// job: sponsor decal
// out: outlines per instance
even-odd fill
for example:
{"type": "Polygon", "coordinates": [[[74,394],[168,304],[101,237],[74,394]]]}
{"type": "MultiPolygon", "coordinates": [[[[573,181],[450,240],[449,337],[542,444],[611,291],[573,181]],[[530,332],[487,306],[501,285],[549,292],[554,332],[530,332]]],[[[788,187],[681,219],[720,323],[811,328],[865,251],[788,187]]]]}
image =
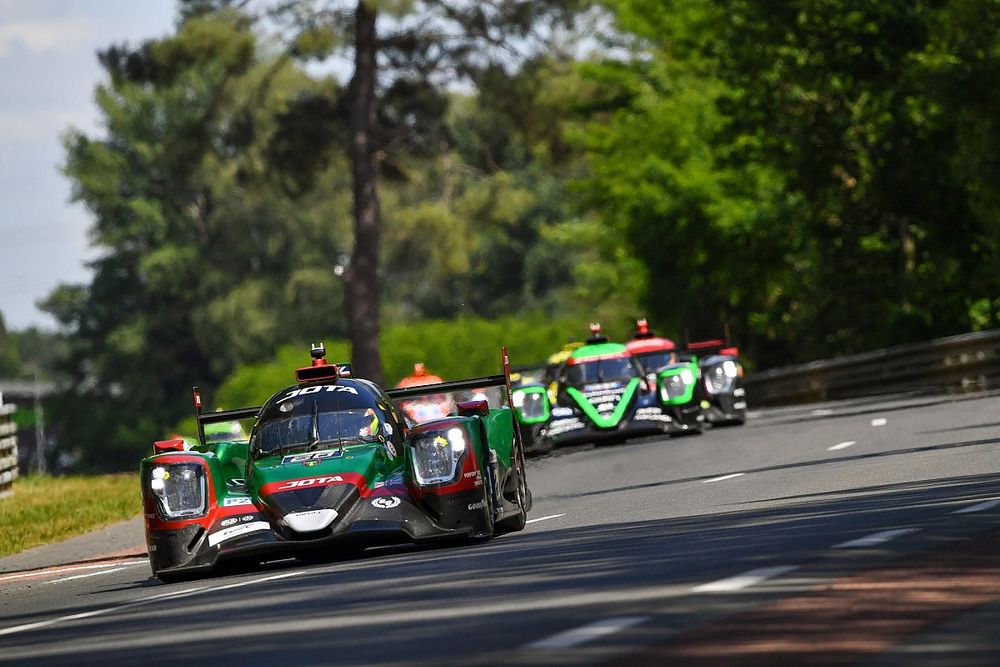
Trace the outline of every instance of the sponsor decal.
{"type": "Polygon", "coordinates": [[[277,491],[283,491],[292,489],[326,485],[340,482],[344,482],[344,479],[338,475],[336,476],[326,476],[293,480],[287,482],[277,489],[277,491]]]}
{"type": "Polygon", "coordinates": [[[554,417],[565,417],[572,416],[573,412],[572,408],[561,406],[555,407],[551,410],[551,415],[554,417]]]}
{"type": "Polygon", "coordinates": [[[284,464],[305,463],[312,461],[318,462],[325,459],[341,457],[344,453],[339,449],[331,449],[285,456],[280,463],[284,464]]]}
{"type": "Polygon", "coordinates": [[[737,388],[733,390],[733,396],[740,397],[745,395],[745,389],[741,388],[737,388]]]}
{"type": "Polygon", "coordinates": [[[554,420],[545,431],[545,435],[557,435],[571,431],[582,429],[586,426],[579,419],[574,418],[570,419],[554,420]]]}
{"type": "Polygon", "coordinates": [[[622,388],[621,384],[617,382],[610,382],[608,383],[597,383],[584,385],[582,389],[587,393],[604,391],[609,390],[621,390],[622,388]]]}
{"type": "Polygon", "coordinates": [[[322,392],[333,393],[341,392],[358,395],[357,389],[349,386],[335,385],[315,385],[293,390],[285,396],[281,398],[279,402],[283,402],[289,399],[299,396],[303,396],[322,392]]]}
{"type": "Polygon", "coordinates": [[[157,545],[153,544],[149,545],[148,546],[148,550],[149,552],[153,552],[157,551],[157,545]]]}
{"type": "Polygon", "coordinates": [[[382,509],[389,509],[397,507],[401,504],[400,498],[395,496],[387,496],[385,497],[379,497],[373,498],[371,502],[372,506],[382,509]]]}
{"type": "Polygon", "coordinates": [[[486,507],[486,503],[485,498],[475,503],[469,504],[467,508],[469,511],[483,509],[486,507]]]}
{"type": "Polygon", "coordinates": [[[270,529],[270,525],[266,522],[262,521],[255,521],[232,526],[215,532],[210,534],[208,538],[209,546],[213,547],[224,541],[250,533],[270,529]]]}
{"type": "Polygon", "coordinates": [[[253,521],[258,516],[255,514],[249,514],[236,517],[232,517],[222,520],[219,525],[222,527],[226,527],[240,523],[247,523],[253,521]]]}
{"type": "Polygon", "coordinates": [[[473,471],[464,473],[463,478],[468,479],[474,477],[479,478],[481,474],[480,470],[477,470],[473,471]]]}
{"type": "Polygon", "coordinates": [[[672,418],[670,416],[663,413],[657,408],[641,408],[634,413],[633,421],[645,421],[672,422],[672,418]]]}
{"type": "Polygon", "coordinates": [[[239,478],[232,478],[226,481],[227,486],[233,488],[237,488],[245,486],[245,479],[239,478]]]}
{"type": "Polygon", "coordinates": [[[735,402],[733,406],[733,409],[738,410],[746,409],[748,404],[744,401],[738,401],[740,402],[735,402]]]}
{"type": "Polygon", "coordinates": [[[223,505],[225,507],[235,506],[252,505],[252,499],[249,497],[231,497],[224,500],[223,505]]]}
{"type": "MultiPolygon", "coordinates": [[[[384,442],[386,449],[390,456],[390,457],[395,458],[397,455],[397,451],[393,443],[389,440],[385,440],[384,442]]],[[[386,424],[387,429],[389,424],[386,424]]]]}

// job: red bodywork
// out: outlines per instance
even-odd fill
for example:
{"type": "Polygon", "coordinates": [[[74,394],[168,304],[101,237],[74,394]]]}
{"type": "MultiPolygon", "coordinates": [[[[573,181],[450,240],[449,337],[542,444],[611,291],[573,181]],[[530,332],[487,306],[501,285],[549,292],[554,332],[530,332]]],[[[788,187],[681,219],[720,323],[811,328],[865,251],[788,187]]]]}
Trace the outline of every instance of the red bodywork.
{"type": "Polygon", "coordinates": [[[640,354],[650,352],[675,350],[676,346],[674,342],[669,339],[660,337],[651,337],[649,338],[634,339],[627,342],[626,346],[630,353],[635,354],[640,354]]]}

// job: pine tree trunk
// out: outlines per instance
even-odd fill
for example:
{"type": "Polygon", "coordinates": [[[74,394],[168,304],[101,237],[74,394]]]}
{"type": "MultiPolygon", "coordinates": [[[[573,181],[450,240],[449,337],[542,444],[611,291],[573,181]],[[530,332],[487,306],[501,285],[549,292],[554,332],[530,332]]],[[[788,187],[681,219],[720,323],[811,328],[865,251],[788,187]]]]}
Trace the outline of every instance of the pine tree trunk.
{"type": "Polygon", "coordinates": [[[372,137],[375,124],[375,87],[377,68],[376,11],[368,7],[364,0],[359,0],[355,14],[355,70],[348,89],[349,101],[350,158],[352,167],[355,241],[350,263],[345,273],[345,298],[352,352],[353,371],[358,376],[383,384],[383,371],[379,348],[380,314],[380,286],[378,273],[381,239],[380,207],[377,188],[378,166],[372,137]]]}

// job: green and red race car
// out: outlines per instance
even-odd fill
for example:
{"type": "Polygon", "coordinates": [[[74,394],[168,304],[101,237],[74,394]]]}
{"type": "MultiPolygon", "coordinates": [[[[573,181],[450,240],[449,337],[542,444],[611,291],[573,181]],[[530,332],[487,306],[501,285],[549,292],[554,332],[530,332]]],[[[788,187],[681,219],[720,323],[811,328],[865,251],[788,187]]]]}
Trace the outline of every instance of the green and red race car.
{"type": "Polygon", "coordinates": [[[165,582],[208,572],[225,562],[266,560],[294,556],[306,561],[330,559],[375,545],[455,539],[485,540],[500,532],[522,530],[532,503],[525,475],[523,449],[510,409],[509,367],[504,349],[504,374],[469,380],[386,391],[369,381],[351,377],[348,365],[327,364],[322,344],[312,346],[313,365],[296,370],[296,384],[277,391],[261,407],[202,413],[200,394],[195,391],[200,443],[188,451],[180,439],[155,442],[153,455],[141,461],[140,474],[147,544],[153,573],[165,582]],[[431,394],[455,399],[455,414],[418,424],[403,415],[398,403],[431,394]],[[205,440],[205,425],[252,419],[250,440],[205,440]],[[461,400],[474,391],[479,400],[461,400]]]}
{"type": "Polygon", "coordinates": [[[740,425],[745,422],[747,405],[743,380],[744,372],[738,349],[722,340],[712,340],[688,343],[682,349],[669,339],[657,336],[644,318],[636,322],[635,331],[627,346],[648,374],[656,374],[662,390],[666,388],[670,395],[683,396],[686,403],[698,401],[705,422],[715,426],[740,425]],[[693,372],[699,381],[693,386],[681,382],[677,375],[693,372]]]}
{"type": "Polygon", "coordinates": [[[566,350],[563,363],[547,368],[531,382],[522,382],[515,390],[513,399],[522,433],[529,451],[544,453],[559,444],[574,442],[594,442],[602,440],[622,440],[628,437],[663,432],[674,434],[701,432],[701,406],[696,395],[697,362],[689,362],[659,373],[647,373],[634,357],[626,345],[611,342],[601,334],[599,325],[591,325],[592,335],[584,345],[566,350]]]}

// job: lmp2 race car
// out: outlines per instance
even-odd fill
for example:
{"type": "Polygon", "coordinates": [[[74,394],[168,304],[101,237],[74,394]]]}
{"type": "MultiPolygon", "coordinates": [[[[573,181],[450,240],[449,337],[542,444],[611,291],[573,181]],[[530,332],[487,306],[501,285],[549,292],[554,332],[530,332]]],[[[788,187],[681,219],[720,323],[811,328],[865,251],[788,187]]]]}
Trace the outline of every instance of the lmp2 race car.
{"type": "Polygon", "coordinates": [[[522,380],[514,391],[513,400],[522,435],[530,452],[543,453],[561,443],[595,441],[607,439],[621,440],[630,436],[662,432],[674,434],[701,432],[701,409],[695,396],[697,365],[693,361],[659,375],[646,374],[625,345],[610,342],[596,325],[591,325],[592,335],[584,345],[568,349],[562,364],[522,372],[522,380]]]}
{"type": "Polygon", "coordinates": [[[697,401],[700,405],[705,422],[715,425],[737,425],[745,423],[747,407],[743,382],[744,371],[739,359],[738,349],[720,340],[713,340],[689,343],[681,350],[669,339],[657,336],[650,328],[645,318],[636,322],[633,338],[626,344],[629,350],[639,362],[647,374],[656,374],[661,387],[676,387],[679,394],[683,385],[692,392],[691,398],[697,401]],[[698,381],[695,386],[688,386],[677,379],[678,374],[694,371],[698,381]],[[707,351],[711,352],[701,357],[697,355],[707,351]]]}
{"type": "Polygon", "coordinates": [[[187,452],[181,439],[155,442],[153,455],[141,461],[140,474],[147,544],[153,574],[166,582],[209,571],[224,562],[256,562],[293,556],[305,561],[321,561],[356,552],[368,546],[453,539],[479,541],[502,532],[522,530],[532,503],[525,475],[523,448],[511,414],[508,355],[503,349],[504,374],[469,380],[385,391],[370,381],[350,377],[349,366],[326,363],[323,345],[312,346],[313,365],[296,370],[296,384],[276,392],[262,407],[202,413],[200,393],[194,390],[200,443],[187,452]],[[398,404],[430,393],[455,398],[456,414],[418,424],[404,416],[398,404]],[[249,441],[206,441],[205,425],[252,418],[249,441]],[[488,400],[463,401],[462,396],[473,391],[488,400]]]}

